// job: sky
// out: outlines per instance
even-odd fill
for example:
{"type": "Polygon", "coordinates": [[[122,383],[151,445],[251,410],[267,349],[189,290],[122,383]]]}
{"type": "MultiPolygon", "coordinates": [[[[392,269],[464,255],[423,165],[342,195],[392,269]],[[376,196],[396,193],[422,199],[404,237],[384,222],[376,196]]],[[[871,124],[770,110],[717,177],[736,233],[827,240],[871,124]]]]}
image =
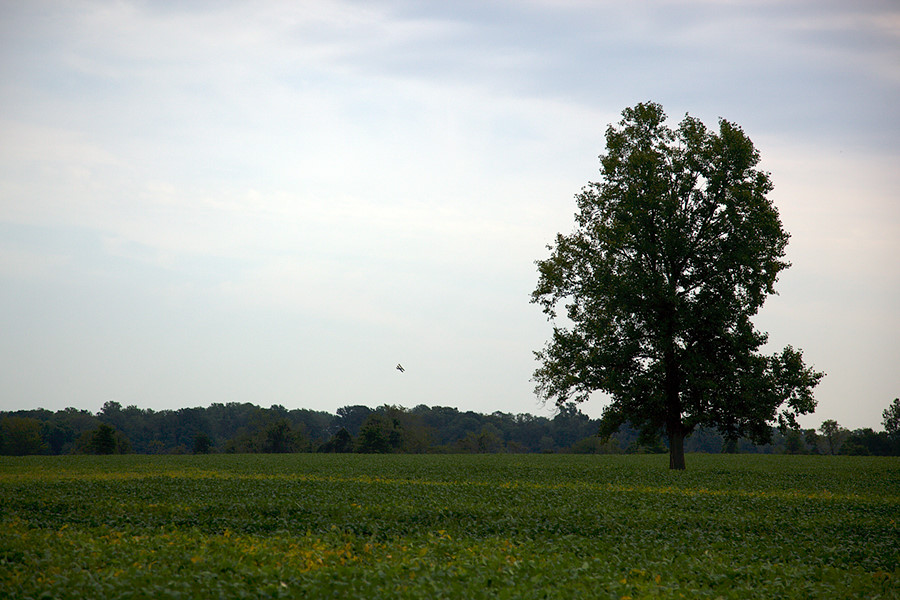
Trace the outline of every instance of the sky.
{"type": "MultiPolygon", "coordinates": [[[[674,127],[687,112],[714,128],[720,116],[741,126],[757,147],[776,188],[770,195],[792,237],[786,254],[790,263],[755,323],[770,334],[769,352],[790,344],[827,376],[816,390],[818,410],[800,421],[807,428],[833,418],[846,428],[881,427],[883,411],[900,390],[900,5],[889,0],[583,2],[574,0],[419,2],[396,0],[32,2],[0,1],[0,410],[79,408],[97,412],[107,400],[157,410],[238,402],[333,411],[347,405],[453,406],[463,411],[554,414],[533,392],[534,352],[546,343],[553,327],[530,298],[548,242],[574,228],[575,193],[598,178],[605,130],[625,108],[646,100],[662,104],[674,127]]],[[[579,407],[598,417],[607,399],[599,395],[579,407]]]]}

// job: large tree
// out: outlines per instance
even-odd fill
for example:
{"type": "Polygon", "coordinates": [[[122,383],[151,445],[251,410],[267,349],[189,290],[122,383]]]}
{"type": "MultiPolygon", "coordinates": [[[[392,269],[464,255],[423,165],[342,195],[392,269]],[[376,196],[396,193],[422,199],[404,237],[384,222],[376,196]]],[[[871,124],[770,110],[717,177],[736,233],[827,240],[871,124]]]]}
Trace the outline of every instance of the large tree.
{"type": "Polygon", "coordinates": [[[801,353],[789,347],[770,357],[758,353],[768,336],[756,330],[751,320],[774,289],[778,273],[790,265],[783,259],[789,235],[784,231],[776,208],[766,196],[773,188],[768,174],[757,169],[759,153],[738,125],[720,119],[717,133],[689,115],[674,129],[669,128],[661,105],[643,102],[623,111],[621,123],[606,130],[607,153],[600,156],[602,180],[589,183],[577,196],[576,226],[570,235],[558,234],[548,259],[538,261],[539,282],[532,296],[554,324],[552,340],[536,355],[541,364],[535,373],[538,394],[562,407],[568,401],[582,401],[598,390],[612,398],[603,411],[603,432],[609,433],[629,421],[650,436],[664,431],[669,441],[671,469],[684,469],[683,439],[699,426],[714,426],[731,440],[743,436],[767,442],[773,424],[796,428],[796,416],[815,410],[813,390],[823,375],[804,365],[801,353]],[[566,324],[557,324],[557,306],[564,305],[566,324]]]}

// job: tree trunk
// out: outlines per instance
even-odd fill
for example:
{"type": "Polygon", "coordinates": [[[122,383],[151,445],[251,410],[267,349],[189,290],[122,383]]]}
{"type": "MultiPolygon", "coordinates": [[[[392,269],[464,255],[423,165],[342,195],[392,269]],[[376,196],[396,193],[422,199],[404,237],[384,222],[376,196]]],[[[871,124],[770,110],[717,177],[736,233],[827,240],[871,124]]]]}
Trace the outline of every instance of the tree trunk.
{"type": "Polygon", "coordinates": [[[670,470],[682,470],[686,469],[684,451],[684,432],[682,427],[676,426],[668,431],[669,444],[670,470]]]}
{"type": "MultiPolygon", "coordinates": [[[[675,331],[677,331],[674,299],[664,310],[662,320],[666,325],[666,340],[665,351],[663,355],[663,366],[665,370],[665,379],[663,383],[663,391],[666,397],[666,433],[669,437],[669,468],[684,471],[684,443],[685,427],[681,420],[681,367],[678,363],[678,353],[675,341],[675,331]]],[[[672,277],[670,281],[675,281],[676,277],[672,277]]]]}
{"type": "Polygon", "coordinates": [[[665,377],[666,413],[666,432],[669,440],[670,470],[685,470],[684,446],[685,428],[682,422],[682,414],[680,398],[680,374],[673,341],[665,354],[665,377]]]}

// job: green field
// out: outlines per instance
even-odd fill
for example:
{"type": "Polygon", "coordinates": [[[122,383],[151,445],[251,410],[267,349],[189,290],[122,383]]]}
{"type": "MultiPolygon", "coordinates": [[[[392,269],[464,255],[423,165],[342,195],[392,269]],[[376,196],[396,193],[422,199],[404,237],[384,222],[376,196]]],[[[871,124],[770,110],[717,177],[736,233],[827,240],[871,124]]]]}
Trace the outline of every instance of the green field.
{"type": "Polygon", "coordinates": [[[0,598],[258,598],[262,597],[347,598],[900,598],[900,461],[896,458],[736,455],[690,455],[686,473],[667,470],[668,456],[484,455],[289,455],[1,457],[0,462],[0,598]]]}

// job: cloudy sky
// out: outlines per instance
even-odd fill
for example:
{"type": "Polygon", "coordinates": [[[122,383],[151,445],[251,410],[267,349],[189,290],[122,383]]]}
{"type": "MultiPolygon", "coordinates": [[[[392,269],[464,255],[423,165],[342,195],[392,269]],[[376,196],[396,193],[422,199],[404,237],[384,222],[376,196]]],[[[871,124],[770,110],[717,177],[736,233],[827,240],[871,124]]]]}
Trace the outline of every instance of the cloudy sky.
{"type": "MultiPolygon", "coordinates": [[[[900,390],[900,6],[889,0],[583,2],[576,0],[438,2],[313,0],[304,2],[1,2],[0,7],[0,410],[74,407],[96,411],[108,400],[155,410],[235,401],[332,411],[348,404],[444,405],[482,412],[552,414],[533,396],[534,355],[552,331],[538,307],[528,302],[547,243],[573,226],[574,194],[597,175],[606,126],[637,101],[660,101],[674,125],[688,112],[714,127],[720,116],[740,124],[759,149],[776,187],[771,195],[792,238],[787,255],[792,264],[756,321],[770,336],[772,352],[790,343],[827,376],[818,389],[819,408],[805,427],[833,417],[846,427],[881,427],[881,412],[900,390]]],[[[600,415],[602,396],[581,406],[587,414],[600,415]]]]}

